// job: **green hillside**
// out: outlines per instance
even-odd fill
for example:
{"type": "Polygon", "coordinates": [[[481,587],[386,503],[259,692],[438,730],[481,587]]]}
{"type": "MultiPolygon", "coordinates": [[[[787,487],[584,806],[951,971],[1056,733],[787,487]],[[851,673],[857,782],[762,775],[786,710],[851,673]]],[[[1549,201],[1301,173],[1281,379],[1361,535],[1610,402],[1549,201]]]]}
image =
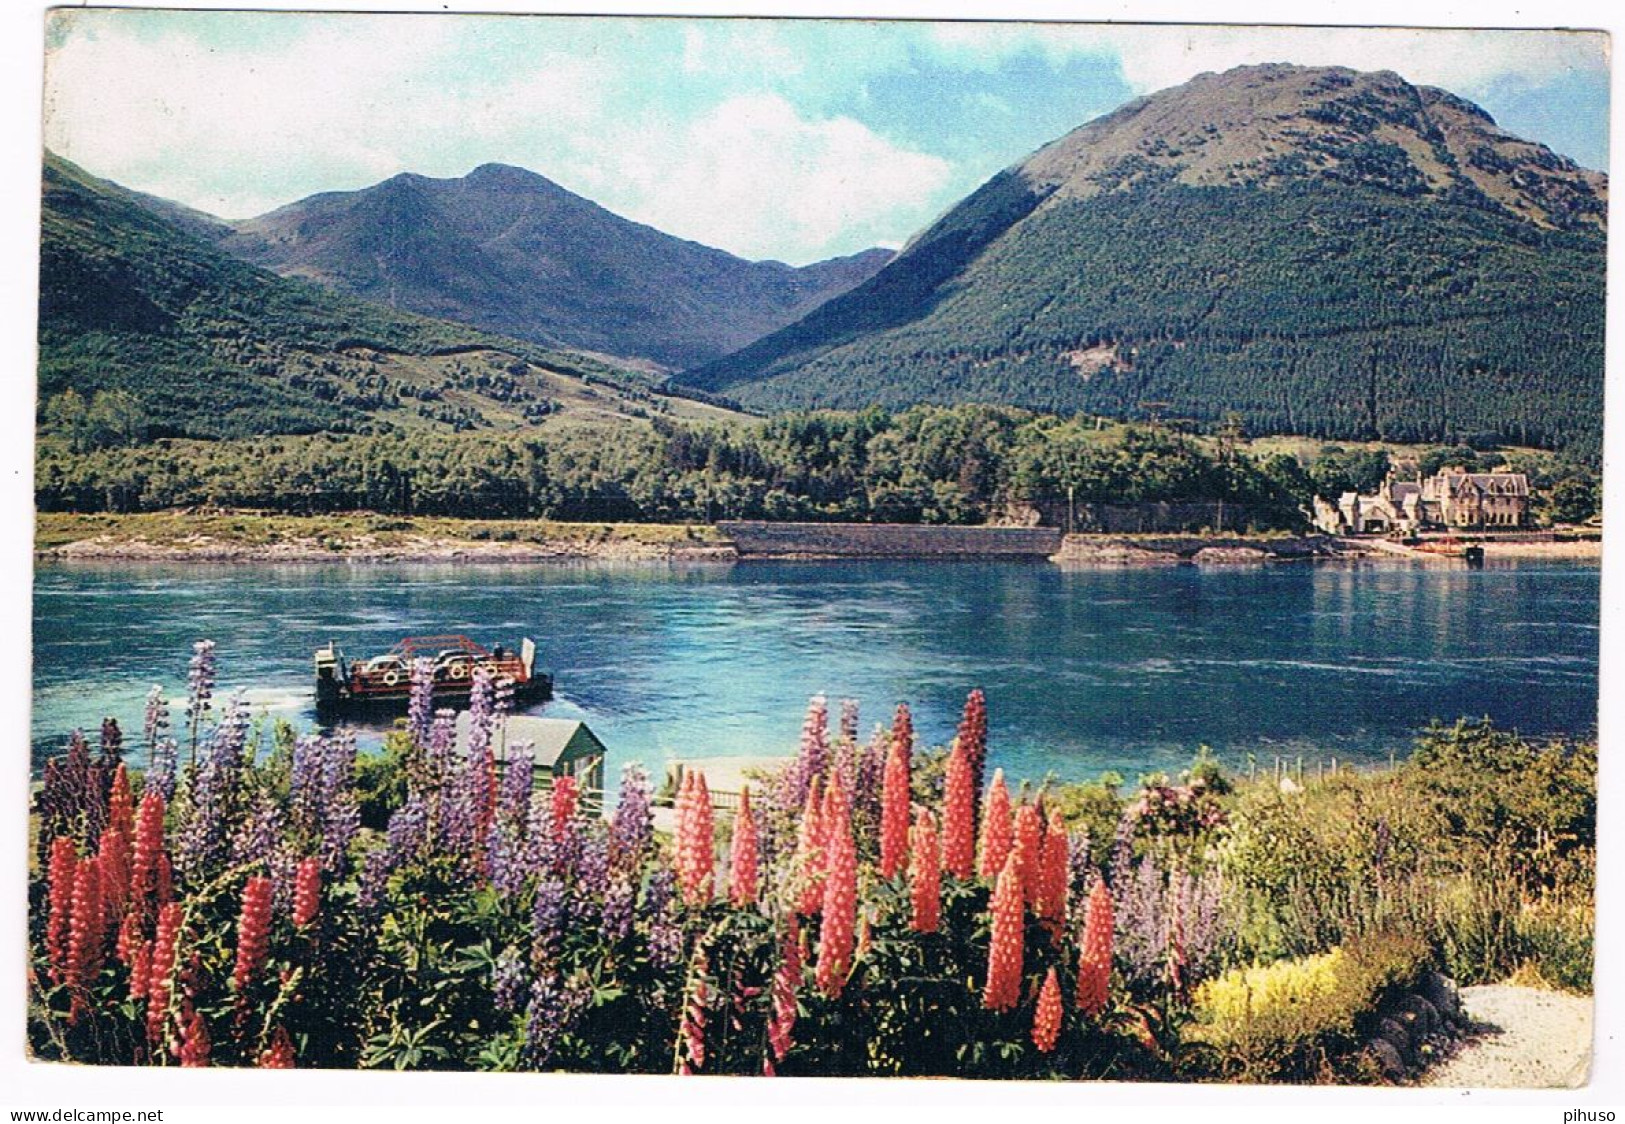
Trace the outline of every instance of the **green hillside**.
{"type": "Polygon", "coordinates": [[[90,446],[168,437],[222,438],[272,433],[375,433],[418,428],[446,431],[529,425],[580,408],[602,415],[715,413],[706,407],[653,395],[631,377],[594,360],[388,309],[275,275],[239,261],[164,218],[130,193],[50,155],[44,164],[41,257],[39,401],[42,434],[90,446]]]}
{"type": "Polygon", "coordinates": [[[682,377],[760,408],[981,401],[1055,411],[1218,420],[1233,410],[1252,432],[1298,433],[1330,439],[1423,442],[1498,441],[1593,453],[1601,446],[1605,238],[1598,225],[1606,180],[1497,130],[1476,106],[1384,76],[1266,66],[1206,78],[1135,104],[1058,142],[968,197],[869,282],[747,349],[682,377]]]}

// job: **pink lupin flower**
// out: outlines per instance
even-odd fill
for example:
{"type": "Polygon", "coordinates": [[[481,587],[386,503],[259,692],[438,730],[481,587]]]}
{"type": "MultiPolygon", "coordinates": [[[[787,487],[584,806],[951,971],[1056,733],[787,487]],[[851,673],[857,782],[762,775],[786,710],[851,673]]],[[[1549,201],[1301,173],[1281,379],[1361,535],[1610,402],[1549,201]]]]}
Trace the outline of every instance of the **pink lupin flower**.
{"type": "Polygon", "coordinates": [[[1088,900],[1077,975],[1076,1008],[1084,1016],[1094,1016],[1104,1009],[1108,1001],[1112,954],[1114,920],[1111,895],[1103,880],[1097,877],[1088,900]]]}
{"type": "Polygon", "coordinates": [[[983,996],[983,1007],[997,1011],[1012,1009],[1019,1003],[1024,953],[1024,897],[1017,856],[1011,852],[998,877],[990,908],[992,925],[987,973],[983,996]]]}
{"type": "Polygon", "coordinates": [[[246,988],[263,965],[268,954],[273,888],[271,879],[263,875],[256,875],[249,878],[244,888],[238,924],[238,937],[232,981],[234,989],[240,993],[246,988]]]}
{"type": "Polygon", "coordinates": [[[793,1044],[792,1034],[797,1015],[797,994],[801,983],[803,971],[799,921],[796,914],[790,913],[781,950],[779,966],[774,974],[771,993],[771,1009],[767,1030],[769,1050],[764,1057],[764,1074],[774,1076],[776,1063],[781,1062],[793,1044]]]}
{"type": "Polygon", "coordinates": [[[319,856],[311,856],[301,860],[296,869],[293,899],[292,922],[295,927],[302,929],[311,924],[317,917],[320,906],[321,867],[319,856]]]}
{"type": "Polygon", "coordinates": [[[794,886],[798,889],[795,913],[811,916],[818,913],[822,905],[827,836],[825,821],[825,800],[820,781],[815,779],[810,787],[798,829],[797,844],[793,862],[794,886]]]}
{"type": "Polygon", "coordinates": [[[1041,891],[1037,911],[1050,925],[1056,941],[1060,940],[1067,914],[1070,882],[1070,844],[1062,818],[1058,812],[1051,812],[1041,851],[1040,874],[1041,891]]]}
{"type": "Polygon", "coordinates": [[[579,795],[579,786],[575,777],[567,774],[555,778],[552,783],[550,825],[554,839],[560,838],[577,811],[579,795]]]}
{"type": "Polygon", "coordinates": [[[158,860],[163,851],[165,805],[163,796],[155,790],[145,792],[140,805],[132,847],[130,869],[130,897],[132,910],[146,918],[151,917],[149,899],[155,883],[158,860]]]}
{"type": "Polygon", "coordinates": [[[1036,902],[1041,889],[1039,876],[1041,857],[1043,822],[1037,808],[1030,804],[1023,804],[1015,813],[1012,849],[1011,853],[1017,856],[1019,873],[1023,884],[1026,903],[1033,906],[1036,902]]]}
{"type": "Polygon", "coordinates": [[[909,753],[900,742],[894,742],[886,760],[883,777],[880,847],[880,873],[883,878],[892,878],[904,868],[907,858],[910,800],[910,764],[909,753]]]}
{"type": "Polygon", "coordinates": [[[839,998],[851,966],[856,934],[856,851],[850,823],[850,803],[838,779],[832,777],[827,822],[826,873],[816,979],[818,988],[832,998],[839,998]]]}
{"type": "Polygon", "coordinates": [[[678,811],[676,871],[684,902],[692,906],[707,904],[711,900],[714,888],[714,822],[709,791],[703,773],[685,772],[684,799],[678,811]]]}
{"type": "Polygon", "coordinates": [[[66,977],[73,905],[75,876],[77,872],[78,858],[74,841],[71,837],[63,835],[53,839],[48,866],[48,910],[46,934],[47,959],[51,977],[55,983],[61,983],[66,977]]]}
{"type": "Polygon", "coordinates": [[[758,891],[758,833],[750,801],[749,785],[742,787],[739,809],[735,817],[729,873],[729,900],[735,908],[743,909],[755,904],[758,891]]]}
{"type": "Polygon", "coordinates": [[[72,1010],[75,1015],[83,1008],[82,992],[96,975],[101,967],[106,918],[101,889],[101,865],[97,859],[88,857],[78,861],[75,868],[64,983],[75,991],[72,1010]]]}
{"type": "Polygon", "coordinates": [[[956,743],[947,760],[944,794],[942,855],[944,868],[957,879],[968,880],[975,875],[975,847],[974,792],[969,761],[962,746],[956,743]]]}
{"type": "Polygon", "coordinates": [[[1013,844],[1013,830],[1011,818],[1011,805],[1002,770],[996,770],[984,803],[979,841],[978,874],[982,879],[990,881],[998,878],[1013,844]]]}
{"type": "Polygon", "coordinates": [[[182,916],[182,907],[179,903],[171,902],[160,906],[156,924],[156,933],[150,958],[150,976],[145,990],[148,1001],[147,1028],[149,1041],[156,1045],[161,1044],[164,1038],[165,1024],[172,995],[182,916]]]}
{"type": "Polygon", "coordinates": [[[941,897],[941,852],[935,820],[927,809],[922,808],[918,812],[911,834],[912,851],[910,865],[911,881],[911,929],[923,933],[937,933],[940,923],[941,897]]]}
{"type": "Polygon", "coordinates": [[[1057,1041],[1063,1016],[1062,997],[1055,969],[1052,965],[1047,973],[1038,998],[1032,1030],[1032,1039],[1037,1049],[1043,1054],[1053,1050],[1057,1041]]]}

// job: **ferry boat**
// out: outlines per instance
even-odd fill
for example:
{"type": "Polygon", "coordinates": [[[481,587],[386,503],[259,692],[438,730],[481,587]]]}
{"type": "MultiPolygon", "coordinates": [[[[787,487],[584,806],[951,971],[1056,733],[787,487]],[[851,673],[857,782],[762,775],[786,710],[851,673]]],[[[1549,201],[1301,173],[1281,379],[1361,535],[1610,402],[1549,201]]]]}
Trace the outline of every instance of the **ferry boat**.
{"type": "Polygon", "coordinates": [[[535,668],[536,646],[532,638],[524,638],[516,652],[500,645],[487,649],[463,635],[406,637],[383,655],[349,661],[333,641],[314,653],[317,711],[321,716],[339,716],[361,712],[405,712],[410,701],[412,665],[416,659],[430,659],[433,670],[433,700],[437,707],[467,702],[477,668],[487,668],[494,676],[512,679],[515,705],[527,705],[552,698],[553,677],[535,668]]]}

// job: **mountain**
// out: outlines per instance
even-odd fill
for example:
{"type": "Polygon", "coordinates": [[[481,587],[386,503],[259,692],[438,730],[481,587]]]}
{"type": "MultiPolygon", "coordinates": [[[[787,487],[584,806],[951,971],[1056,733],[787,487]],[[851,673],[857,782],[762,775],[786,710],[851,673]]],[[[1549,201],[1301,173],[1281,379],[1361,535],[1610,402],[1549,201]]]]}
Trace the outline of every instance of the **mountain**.
{"type": "Polygon", "coordinates": [[[177,209],[170,222],[152,202],[48,153],[43,166],[39,332],[42,433],[86,429],[86,408],[98,409],[146,437],[235,437],[270,433],[377,432],[521,427],[571,413],[616,417],[716,412],[706,406],[657,396],[605,364],[471,328],[395,311],[247,265],[211,244],[207,217],[177,209]]]}
{"type": "Polygon", "coordinates": [[[1393,73],[1267,64],[1208,75],[1133,102],[1066,135],[989,181],[918,236],[871,280],[734,355],[681,375],[683,382],[762,408],[977,401],[1134,417],[1149,410],[1208,422],[1235,411],[1253,431],[1414,441],[1494,439],[1595,451],[1601,445],[1606,177],[1499,129],[1485,111],[1445,91],[1411,85],[1393,73]]]}
{"type": "Polygon", "coordinates": [[[892,257],[891,252],[877,249],[800,268],[777,262],[753,262],[626,220],[531,171],[490,163],[457,180],[402,174],[364,190],[319,194],[239,224],[219,245],[236,256],[284,275],[317,281],[348,293],[427,315],[465,322],[515,337],[654,362],[669,369],[691,366],[719,357],[791,322],[871,276],[892,257]]]}

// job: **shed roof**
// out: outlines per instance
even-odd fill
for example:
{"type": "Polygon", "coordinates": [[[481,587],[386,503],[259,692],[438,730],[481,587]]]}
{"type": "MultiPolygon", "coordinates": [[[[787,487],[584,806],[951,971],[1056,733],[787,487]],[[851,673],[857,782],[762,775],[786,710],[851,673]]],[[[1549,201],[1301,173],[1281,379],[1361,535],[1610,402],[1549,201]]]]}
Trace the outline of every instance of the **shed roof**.
{"type": "MultiPolygon", "coordinates": [[[[581,720],[525,716],[508,716],[505,725],[505,747],[512,747],[525,743],[531,743],[535,764],[551,769],[562,760],[606,754],[606,747],[581,720]]],[[[468,712],[458,714],[456,722],[456,746],[459,753],[467,752],[470,724],[468,712]]]]}

